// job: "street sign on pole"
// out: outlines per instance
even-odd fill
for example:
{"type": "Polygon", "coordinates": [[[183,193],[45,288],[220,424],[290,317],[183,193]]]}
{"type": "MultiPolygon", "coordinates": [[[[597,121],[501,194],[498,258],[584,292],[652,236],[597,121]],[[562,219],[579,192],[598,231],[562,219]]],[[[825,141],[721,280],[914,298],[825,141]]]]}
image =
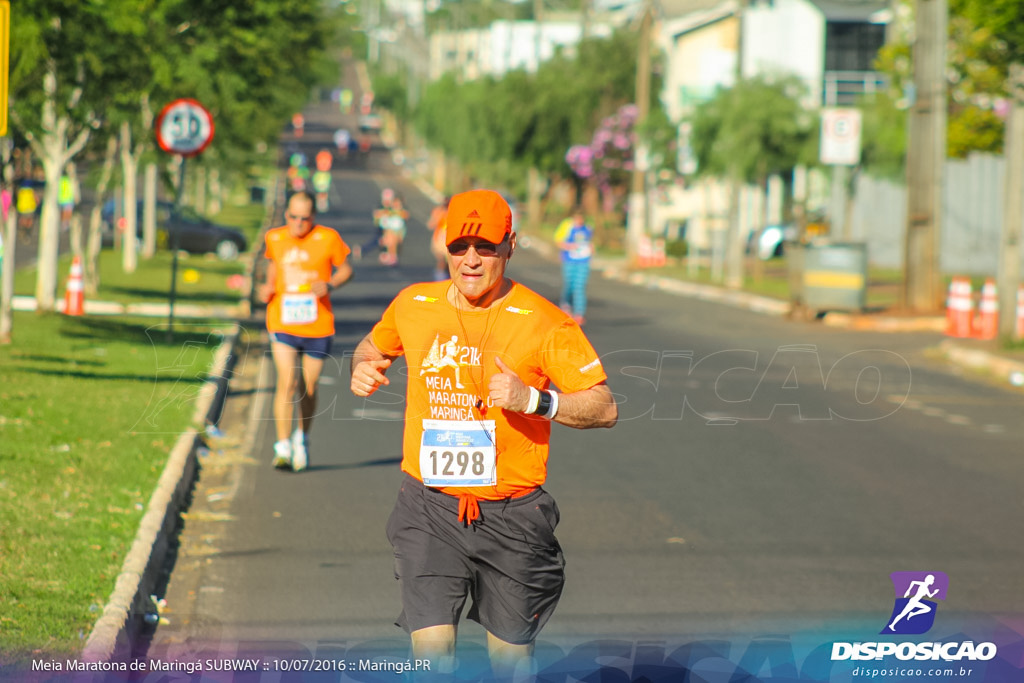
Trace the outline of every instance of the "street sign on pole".
{"type": "MultiPolygon", "coordinates": [[[[185,183],[185,171],[187,158],[201,153],[211,142],[214,132],[214,123],[210,112],[195,100],[183,98],[173,101],[164,107],[158,116],[155,127],[158,145],[165,152],[180,155],[179,181],[174,210],[180,210],[185,183]]],[[[174,319],[174,309],[176,296],[178,263],[178,231],[169,228],[169,239],[172,252],[171,284],[170,282],[167,340],[171,341],[173,337],[174,319]]]]}
{"type": "Polygon", "coordinates": [[[178,99],[165,106],[159,115],[155,126],[158,145],[166,152],[186,156],[195,156],[202,152],[211,142],[214,134],[214,125],[212,115],[198,102],[191,99],[178,99]]]}
{"type": "Polygon", "coordinates": [[[9,61],[10,10],[10,0],[0,0],[0,136],[7,136],[8,120],[9,61]]]}
{"type": "Polygon", "coordinates": [[[861,151],[861,111],[854,108],[824,108],[822,112],[820,147],[820,160],[823,165],[855,166],[859,163],[861,151]]]}

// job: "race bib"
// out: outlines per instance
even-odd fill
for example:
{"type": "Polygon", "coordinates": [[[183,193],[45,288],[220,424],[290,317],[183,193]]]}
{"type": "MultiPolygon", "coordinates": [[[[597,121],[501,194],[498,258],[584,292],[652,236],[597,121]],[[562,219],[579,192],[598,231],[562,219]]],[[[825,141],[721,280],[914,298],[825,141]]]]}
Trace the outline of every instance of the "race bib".
{"type": "Polygon", "coordinates": [[[475,421],[424,420],[420,452],[420,472],[424,485],[438,487],[455,486],[459,487],[492,486],[497,482],[496,471],[495,421],[491,420],[475,421]]]}
{"type": "Polygon", "coordinates": [[[300,294],[283,294],[282,299],[282,324],[309,324],[315,322],[318,316],[317,299],[313,293],[304,293],[300,294]]]}
{"type": "Polygon", "coordinates": [[[579,260],[590,258],[593,252],[591,245],[586,243],[581,245],[575,246],[572,248],[571,253],[573,258],[579,260]]]}

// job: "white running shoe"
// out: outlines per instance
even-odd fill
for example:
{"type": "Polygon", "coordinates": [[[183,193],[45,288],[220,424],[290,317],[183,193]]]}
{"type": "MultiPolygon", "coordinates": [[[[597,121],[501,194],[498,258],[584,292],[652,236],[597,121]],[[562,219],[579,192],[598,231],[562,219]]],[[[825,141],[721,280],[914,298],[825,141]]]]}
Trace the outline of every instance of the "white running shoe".
{"type": "Polygon", "coordinates": [[[274,457],[272,463],[275,468],[283,469],[292,467],[292,452],[291,443],[286,439],[275,442],[274,447],[274,457]]]}
{"type": "Polygon", "coordinates": [[[307,451],[308,445],[308,440],[304,432],[300,429],[296,429],[293,433],[291,439],[291,444],[292,460],[291,464],[293,471],[298,472],[306,469],[308,462],[308,455],[307,451]]]}

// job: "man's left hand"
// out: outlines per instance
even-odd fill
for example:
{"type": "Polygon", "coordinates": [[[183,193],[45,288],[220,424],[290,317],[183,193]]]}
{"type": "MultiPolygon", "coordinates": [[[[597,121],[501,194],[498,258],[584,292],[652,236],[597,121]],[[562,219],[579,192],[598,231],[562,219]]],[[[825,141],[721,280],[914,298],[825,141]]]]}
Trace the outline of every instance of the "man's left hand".
{"type": "Polygon", "coordinates": [[[312,292],[319,298],[323,297],[327,295],[329,291],[329,286],[327,282],[320,280],[312,282],[310,286],[312,292]]]}
{"type": "Polygon", "coordinates": [[[514,371],[499,358],[495,357],[495,364],[500,372],[491,376],[489,382],[489,391],[488,396],[492,405],[516,412],[523,412],[528,408],[530,394],[529,389],[514,371]]]}

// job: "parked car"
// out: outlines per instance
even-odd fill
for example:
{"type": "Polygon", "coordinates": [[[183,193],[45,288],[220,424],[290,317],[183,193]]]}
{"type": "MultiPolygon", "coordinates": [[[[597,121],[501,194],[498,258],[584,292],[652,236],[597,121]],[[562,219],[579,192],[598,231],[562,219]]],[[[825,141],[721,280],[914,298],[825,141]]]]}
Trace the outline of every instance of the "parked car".
{"type": "Polygon", "coordinates": [[[749,236],[747,248],[747,253],[756,253],[760,259],[766,260],[783,255],[785,242],[797,239],[797,231],[794,225],[787,224],[783,225],[771,225],[764,228],[757,237],[757,243],[756,252],[753,243],[756,235],[753,231],[749,236]]]}
{"type": "MultiPolygon", "coordinates": [[[[115,227],[124,214],[121,208],[121,200],[109,199],[103,205],[101,209],[102,237],[102,246],[106,248],[114,247],[115,242],[115,227]]],[[[158,226],[166,222],[169,218],[174,208],[174,204],[168,201],[158,200],[156,204],[156,220],[158,226]]],[[[137,203],[137,226],[139,237],[142,233],[143,203],[140,199],[137,203]]]]}
{"type": "MultiPolygon", "coordinates": [[[[169,248],[175,246],[179,249],[192,253],[213,253],[223,260],[233,260],[247,249],[247,239],[239,230],[212,222],[186,206],[177,211],[173,203],[164,201],[157,201],[157,209],[158,247],[169,248]]],[[[109,200],[101,211],[104,227],[104,246],[112,246],[114,242],[114,226],[116,222],[116,205],[114,200],[109,200]]],[[[141,238],[143,208],[140,200],[137,205],[137,233],[141,238]]]]}

